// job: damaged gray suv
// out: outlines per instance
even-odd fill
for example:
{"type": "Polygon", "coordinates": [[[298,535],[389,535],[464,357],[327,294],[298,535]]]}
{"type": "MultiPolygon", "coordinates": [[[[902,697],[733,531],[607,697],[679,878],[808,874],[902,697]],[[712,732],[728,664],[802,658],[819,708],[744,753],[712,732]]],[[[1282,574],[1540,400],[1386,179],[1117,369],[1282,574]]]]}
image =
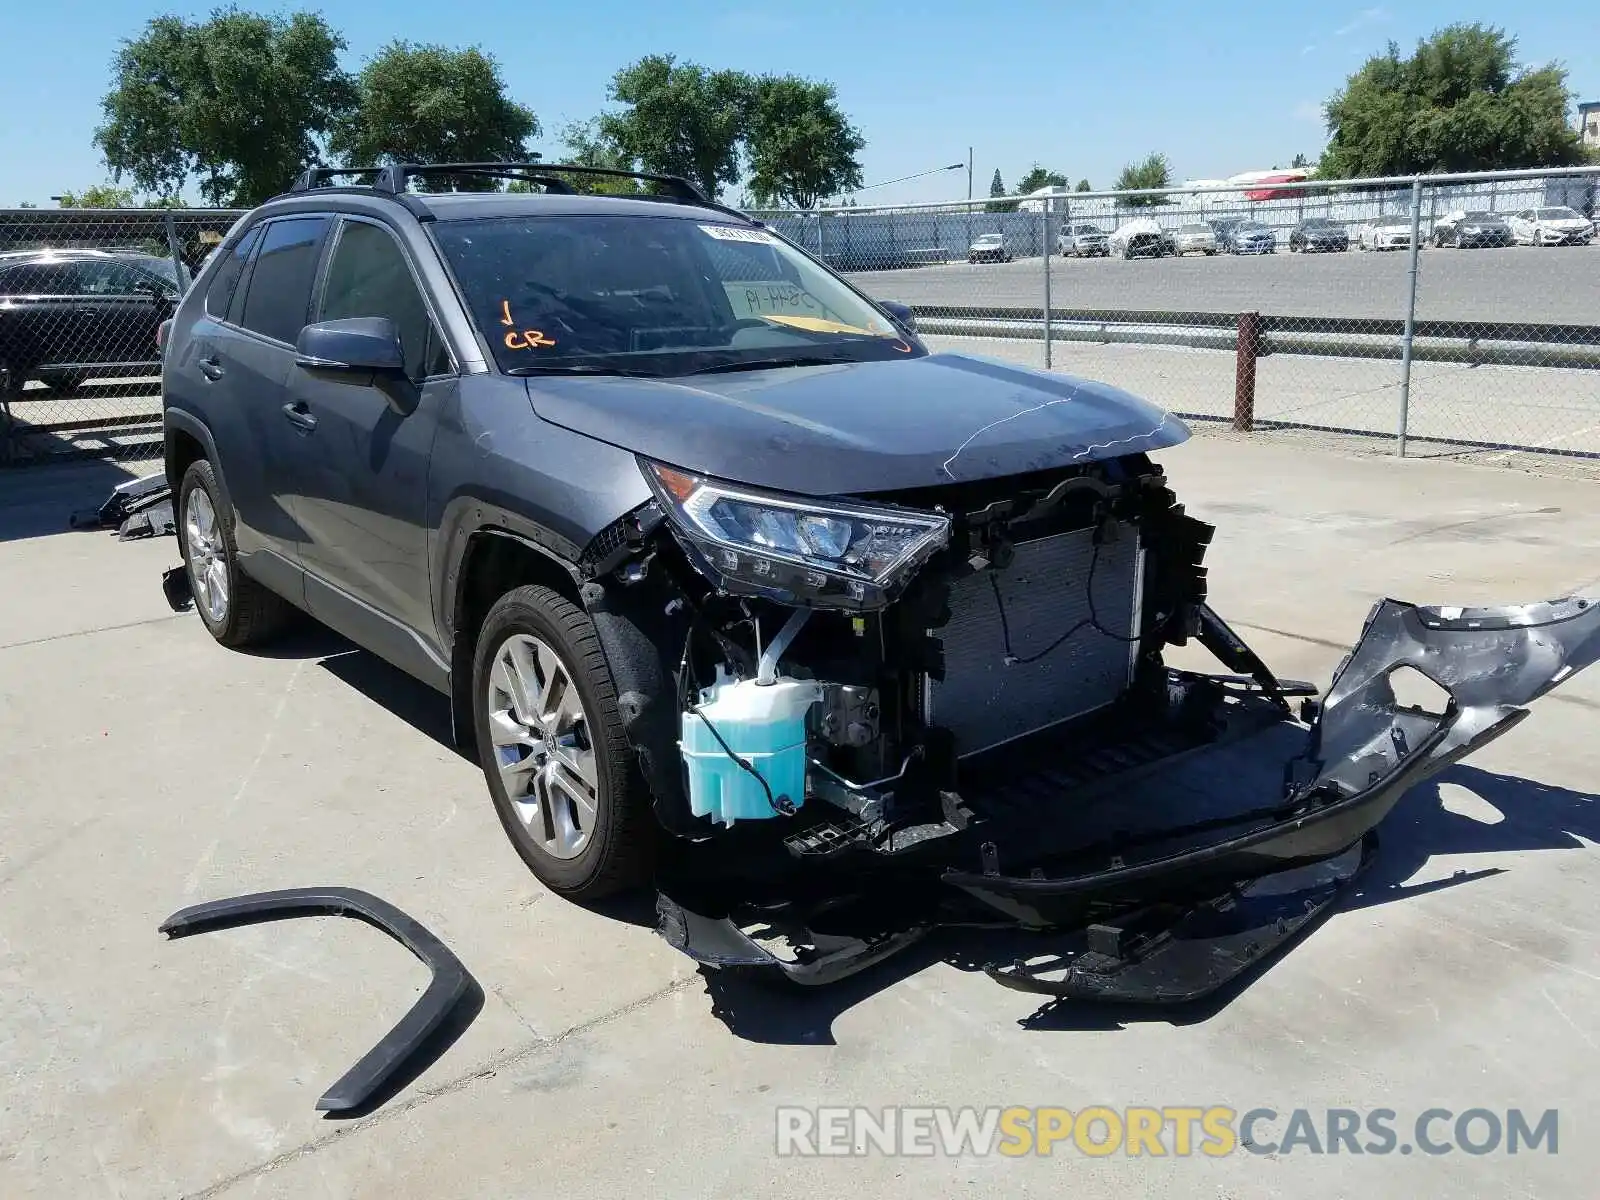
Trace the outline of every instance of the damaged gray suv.
{"type": "Polygon", "coordinates": [[[1072,936],[1058,953],[987,967],[1007,986],[1058,995],[1180,1000],[1215,989],[1323,911],[1372,857],[1372,831],[1408,788],[1511,726],[1528,702],[1600,655],[1600,613],[1581,598],[1486,610],[1378,603],[1328,691],[1277,678],[1208,606],[1204,557],[1213,529],[1184,510],[1152,456],[1187,439],[1184,423],[1134,395],[1090,381],[924,347],[909,308],[874,301],[782,236],[671,177],[631,175],[635,196],[582,194],[594,171],[533,163],[373,169],[346,186],[319,169],[238,223],[182,303],[164,340],[165,452],[188,591],[207,630],[229,647],[259,642],[301,609],[449,697],[458,744],[477,755],[509,841],[548,888],[583,902],[652,881],[663,935],[702,963],[818,984],[872,963],[941,925],[1006,924],[1072,936]],[[1432,710],[1399,703],[1390,677],[1420,671],[1444,698],[1432,710]],[[1216,674],[1170,668],[1163,652],[1195,639],[1220,661],[1216,674]],[[466,190],[510,177],[526,192],[466,190]]]}

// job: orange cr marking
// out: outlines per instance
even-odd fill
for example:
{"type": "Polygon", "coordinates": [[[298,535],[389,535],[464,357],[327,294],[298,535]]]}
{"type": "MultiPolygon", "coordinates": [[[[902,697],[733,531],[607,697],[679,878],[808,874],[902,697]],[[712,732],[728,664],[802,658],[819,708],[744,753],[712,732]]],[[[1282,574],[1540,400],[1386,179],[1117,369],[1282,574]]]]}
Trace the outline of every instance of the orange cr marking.
{"type": "Polygon", "coordinates": [[[552,346],[557,345],[555,339],[546,337],[542,331],[536,330],[526,330],[519,332],[515,330],[510,330],[504,336],[504,343],[508,349],[517,350],[523,350],[530,349],[536,346],[552,346]]]}

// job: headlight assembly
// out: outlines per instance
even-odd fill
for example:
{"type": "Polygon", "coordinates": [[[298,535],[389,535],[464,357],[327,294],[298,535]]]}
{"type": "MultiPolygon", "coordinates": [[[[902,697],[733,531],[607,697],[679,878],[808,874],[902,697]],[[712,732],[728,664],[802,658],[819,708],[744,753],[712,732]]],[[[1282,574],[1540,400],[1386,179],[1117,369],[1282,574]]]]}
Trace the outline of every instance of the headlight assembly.
{"type": "Polygon", "coordinates": [[[949,541],[950,519],[938,513],[775,494],[717,481],[641,458],[641,468],[681,539],[699,560],[697,564],[727,590],[766,596],[788,603],[852,609],[869,608],[888,603],[924,562],[949,541]]]}

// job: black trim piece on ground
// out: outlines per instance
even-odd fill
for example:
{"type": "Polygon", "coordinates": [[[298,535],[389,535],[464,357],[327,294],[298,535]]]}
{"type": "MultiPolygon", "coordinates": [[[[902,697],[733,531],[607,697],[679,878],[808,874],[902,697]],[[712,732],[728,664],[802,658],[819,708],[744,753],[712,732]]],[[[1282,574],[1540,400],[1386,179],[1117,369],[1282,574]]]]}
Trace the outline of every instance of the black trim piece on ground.
{"type": "Polygon", "coordinates": [[[432,977],[425,992],[393,1028],[317,1100],[316,1109],[330,1113],[361,1109],[444,1024],[462,999],[478,987],[456,956],[424,926],[388,902],[361,890],[327,885],[261,892],[189,906],[169,916],[158,929],[172,938],[243,924],[296,916],[325,915],[349,916],[363,920],[399,941],[428,967],[432,977]]]}

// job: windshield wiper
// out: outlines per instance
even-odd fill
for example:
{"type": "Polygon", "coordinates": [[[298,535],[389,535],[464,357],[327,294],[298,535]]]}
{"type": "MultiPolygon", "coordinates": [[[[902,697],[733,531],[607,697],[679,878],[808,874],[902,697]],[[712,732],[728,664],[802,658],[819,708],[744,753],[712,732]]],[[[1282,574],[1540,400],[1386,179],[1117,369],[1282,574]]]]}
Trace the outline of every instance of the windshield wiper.
{"type": "Polygon", "coordinates": [[[580,363],[529,365],[506,369],[505,374],[516,377],[581,375],[644,378],[659,378],[659,372],[626,369],[621,367],[611,367],[580,363]]]}
{"type": "Polygon", "coordinates": [[[688,375],[697,375],[783,368],[833,365],[850,360],[840,356],[788,356],[724,362],[687,372],[688,375]]]}

